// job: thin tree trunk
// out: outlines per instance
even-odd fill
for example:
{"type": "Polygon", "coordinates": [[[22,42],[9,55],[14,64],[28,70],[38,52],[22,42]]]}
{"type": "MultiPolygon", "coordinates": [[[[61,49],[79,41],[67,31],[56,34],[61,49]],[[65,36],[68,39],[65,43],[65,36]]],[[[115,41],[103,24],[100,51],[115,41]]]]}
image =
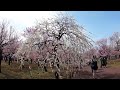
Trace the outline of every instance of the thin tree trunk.
{"type": "Polygon", "coordinates": [[[31,63],[32,65],[32,59],[30,59],[31,63]]]}
{"type": "Polygon", "coordinates": [[[12,62],[11,56],[9,56],[8,64],[9,66],[12,62]]]}
{"type": "Polygon", "coordinates": [[[0,74],[1,72],[1,67],[2,55],[2,49],[0,49],[0,74]]]}
{"type": "Polygon", "coordinates": [[[8,65],[10,65],[10,61],[9,59],[8,65]]]}
{"type": "Polygon", "coordinates": [[[59,76],[58,72],[56,70],[55,75],[55,79],[60,79],[59,76]]]}
{"type": "Polygon", "coordinates": [[[1,72],[1,58],[0,60],[0,74],[1,72]]]}

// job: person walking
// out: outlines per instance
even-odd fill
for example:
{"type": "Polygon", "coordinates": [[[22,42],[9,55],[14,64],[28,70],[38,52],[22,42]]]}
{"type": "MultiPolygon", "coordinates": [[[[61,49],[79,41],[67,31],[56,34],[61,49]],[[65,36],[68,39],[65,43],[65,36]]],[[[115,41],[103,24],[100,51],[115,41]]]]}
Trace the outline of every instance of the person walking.
{"type": "Polygon", "coordinates": [[[91,66],[93,78],[95,78],[95,74],[97,69],[98,69],[97,60],[96,56],[93,56],[93,58],[91,62],[91,66]]]}

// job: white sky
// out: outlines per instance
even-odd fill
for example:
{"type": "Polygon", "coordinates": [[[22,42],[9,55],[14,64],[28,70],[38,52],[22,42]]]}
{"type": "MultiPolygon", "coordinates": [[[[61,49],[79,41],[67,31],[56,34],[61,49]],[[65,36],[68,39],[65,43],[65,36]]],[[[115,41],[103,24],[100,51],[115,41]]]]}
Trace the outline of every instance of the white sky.
{"type": "Polygon", "coordinates": [[[11,24],[17,31],[17,33],[21,34],[19,33],[23,33],[22,32],[25,28],[30,26],[30,27],[34,25],[37,19],[38,20],[42,18],[47,18],[51,17],[60,11],[0,11],[0,21],[2,21],[4,19],[10,22],[10,26],[11,24]]]}

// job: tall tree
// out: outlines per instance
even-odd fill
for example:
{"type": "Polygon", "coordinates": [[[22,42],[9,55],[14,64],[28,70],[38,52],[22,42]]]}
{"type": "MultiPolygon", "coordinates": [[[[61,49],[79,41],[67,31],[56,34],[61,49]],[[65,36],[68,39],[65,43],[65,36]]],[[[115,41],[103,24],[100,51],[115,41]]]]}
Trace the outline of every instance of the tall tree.
{"type": "Polygon", "coordinates": [[[16,37],[17,36],[13,33],[13,29],[11,26],[10,27],[8,22],[3,20],[0,24],[0,74],[1,72],[1,62],[3,58],[3,50],[5,47],[6,46],[10,44],[11,43],[12,44],[16,37]]]}
{"type": "Polygon", "coordinates": [[[98,46],[98,51],[100,56],[106,56],[110,54],[108,45],[108,41],[105,37],[105,39],[101,39],[96,42],[96,43],[98,46]]]}
{"type": "MultiPolygon", "coordinates": [[[[54,18],[50,18],[46,20],[44,20],[38,23],[37,24],[36,26],[29,28],[27,28],[24,34],[24,35],[26,39],[26,45],[34,51],[37,50],[35,51],[39,54],[40,58],[42,54],[42,58],[44,61],[53,62],[54,64],[54,70],[60,73],[60,70],[59,66],[64,66],[63,63],[68,59],[72,61],[73,67],[79,60],[77,56],[82,53],[86,50],[90,48],[92,45],[91,41],[92,41],[89,37],[88,38],[84,32],[84,28],[77,23],[73,17],[69,16],[66,16],[61,14],[56,16],[54,18]],[[66,59],[62,59],[61,55],[62,55],[67,58],[66,59]],[[67,56],[64,56],[66,52],[69,53],[67,56]],[[68,47],[71,52],[67,52],[68,47]],[[73,57],[71,56],[72,54],[73,56],[73,57]]],[[[31,50],[25,50],[28,52],[31,50]]]]}
{"type": "Polygon", "coordinates": [[[120,49],[120,32],[114,32],[112,36],[111,37],[115,44],[116,44],[115,49],[119,51],[120,49]]]}

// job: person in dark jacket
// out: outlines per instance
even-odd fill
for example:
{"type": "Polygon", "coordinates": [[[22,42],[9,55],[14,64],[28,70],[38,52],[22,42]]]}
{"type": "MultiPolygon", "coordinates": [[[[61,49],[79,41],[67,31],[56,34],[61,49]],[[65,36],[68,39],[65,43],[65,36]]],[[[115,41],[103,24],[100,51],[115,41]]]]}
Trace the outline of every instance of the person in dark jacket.
{"type": "Polygon", "coordinates": [[[95,74],[97,69],[98,69],[97,60],[96,56],[93,56],[92,63],[91,61],[91,66],[93,77],[94,78],[95,78],[95,74]]]}
{"type": "Polygon", "coordinates": [[[103,63],[102,66],[106,67],[107,65],[107,57],[106,55],[103,59],[103,63]]]}
{"type": "Polygon", "coordinates": [[[103,58],[104,57],[100,56],[100,61],[101,67],[100,65],[101,69],[103,65],[103,58]]]}

